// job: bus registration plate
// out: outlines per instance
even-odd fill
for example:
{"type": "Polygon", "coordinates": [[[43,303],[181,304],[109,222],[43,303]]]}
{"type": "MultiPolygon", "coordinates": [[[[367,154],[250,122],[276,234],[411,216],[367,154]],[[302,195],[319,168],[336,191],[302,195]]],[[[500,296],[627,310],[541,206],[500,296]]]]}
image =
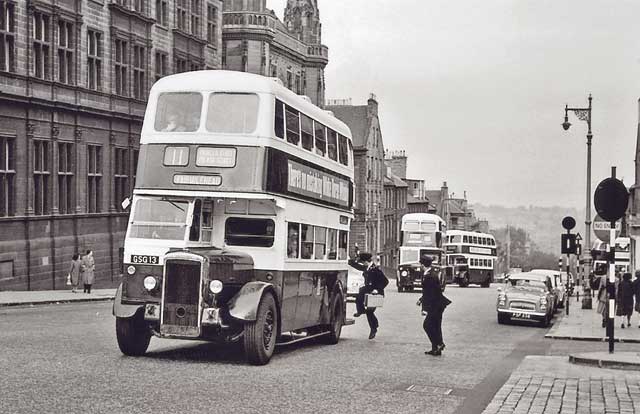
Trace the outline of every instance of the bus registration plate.
{"type": "Polygon", "coordinates": [[[135,264],[159,264],[159,258],[158,256],[136,255],[132,255],[131,258],[131,262],[135,264]]]}

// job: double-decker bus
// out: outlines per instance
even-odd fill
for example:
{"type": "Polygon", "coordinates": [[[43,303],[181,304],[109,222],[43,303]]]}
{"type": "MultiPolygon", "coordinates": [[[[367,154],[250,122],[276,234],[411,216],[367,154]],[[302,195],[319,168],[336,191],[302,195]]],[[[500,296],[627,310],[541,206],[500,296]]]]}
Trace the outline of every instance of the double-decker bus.
{"type": "Polygon", "coordinates": [[[483,287],[489,287],[494,277],[494,269],[497,257],[496,250],[496,244],[494,236],[490,234],[477,232],[458,230],[451,230],[447,232],[445,243],[448,265],[453,267],[453,281],[457,283],[462,287],[467,287],[470,283],[479,284],[483,287]]]}
{"type": "MultiPolygon", "coordinates": [[[[615,240],[615,272],[620,275],[630,271],[630,238],[626,237],[617,237],[615,240]]],[[[608,244],[598,240],[594,244],[594,248],[592,251],[592,256],[594,260],[593,268],[596,269],[601,267],[607,269],[609,264],[608,260],[609,250],[610,248],[608,244]]]]}
{"type": "Polygon", "coordinates": [[[350,130],[343,122],[283,86],[275,79],[245,73],[221,71],[190,72],[164,77],[152,86],[142,129],[137,173],[124,249],[125,275],[116,295],[113,311],[116,321],[116,332],[119,349],[126,355],[145,355],[152,336],[242,343],[249,363],[267,364],[277,344],[319,336],[329,343],[337,343],[346,320],[346,289],[349,229],[352,218],[354,165],[350,130]]]}
{"type": "Polygon", "coordinates": [[[445,264],[445,258],[443,246],[444,235],[446,231],[446,222],[438,215],[423,213],[412,213],[403,215],[401,223],[401,245],[399,249],[400,257],[396,279],[398,291],[411,291],[416,287],[421,287],[422,274],[419,262],[420,257],[424,255],[432,256],[433,261],[432,266],[440,272],[441,284],[444,288],[444,276],[440,270],[445,264]]]}

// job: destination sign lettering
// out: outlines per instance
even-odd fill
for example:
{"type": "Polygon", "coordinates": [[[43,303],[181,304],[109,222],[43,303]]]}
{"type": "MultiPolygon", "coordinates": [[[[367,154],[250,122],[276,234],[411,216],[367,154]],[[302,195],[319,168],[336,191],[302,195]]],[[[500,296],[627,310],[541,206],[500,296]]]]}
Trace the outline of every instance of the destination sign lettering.
{"type": "Polygon", "coordinates": [[[182,174],[175,174],[173,178],[173,183],[180,185],[194,185],[213,186],[217,186],[221,185],[222,181],[222,177],[218,175],[204,175],[182,174]]]}
{"type": "Polygon", "coordinates": [[[348,207],[349,205],[349,185],[348,181],[335,176],[301,164],[288,159],[288,181],[287,190],[291,192],[348,207]]]}
{"type": "Polygon", "coordinates": [[[469,253],[480,254],[491,255],[491,249],[486,248],[470,247],[469,249],[469,253]]]}
{"type": "Polygon", "coordinates": [[[236,148],[212,147],[198,147],[196,155],[196,165],[206,167],[219,167],[228,168],[235,167],[237,150],[236,148]]]}

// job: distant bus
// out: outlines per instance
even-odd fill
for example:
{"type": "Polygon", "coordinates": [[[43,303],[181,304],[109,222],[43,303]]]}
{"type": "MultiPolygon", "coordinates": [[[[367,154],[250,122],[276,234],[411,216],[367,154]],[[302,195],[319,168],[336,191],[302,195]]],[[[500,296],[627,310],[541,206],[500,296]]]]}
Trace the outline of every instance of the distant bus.
{"type": "Polygon", "coordinates": [[[113,312],[116,319],[116,337],[121,351],[128,355],[144,355],[152,337],[239,343],[251,364],[267,364],[277,344],[318,336],[328,343],[337,343],[346,320],[347,250],[353,203],[354,165],[350,130],[343,122],[270,78],[239,72],[217,70],[184,73],[161,78],[151,90],[142,130],[140,157],[124,249],[126,273],[116,295],[113,312]]]}
{"type": "Polygon", "coordinates": [[[460,287],[465,287],[472,283],[479,284],[483,287],[489,287],[490,283],[494,281],[494,271],[497,258],[495,237],[490,234],[477,232],[457,230],[451,230],[447,232],[445,243],[445,248],[447,257],[448,265],[453,267],[454,282],[458,283],[460,287]]]}
{"type": "MultiPolygon", "coordinates": [[[[626,237],[619,237],[615,239],[615,271],[619,274],[630,272],[630,238],[626,237]]],[[[607,255],[609,250],[609,244],[597,240],[594,245],[593,253],[594,255],[594,259],[593,270],[601,268],[608,269],[607,255]]]]}
{"type": "MultiPolygon", "coordinates": [[[[438,270],[445,265],[445,256],[443,246],[444,235],[446,231],[446,222],[438,215],[423,213],[411,213],[403,216],[401,224],[401,233],[400,260],[396,277],[398,291],[411,291],[415,287],[421,287],[422,274],[420,270],[419,260],[421,256],[426,255],[431,256],[433,260],[433,266],[438,270]]],[[[441,282],[444,282],[444,276],[441,271],[441,282]]]]}

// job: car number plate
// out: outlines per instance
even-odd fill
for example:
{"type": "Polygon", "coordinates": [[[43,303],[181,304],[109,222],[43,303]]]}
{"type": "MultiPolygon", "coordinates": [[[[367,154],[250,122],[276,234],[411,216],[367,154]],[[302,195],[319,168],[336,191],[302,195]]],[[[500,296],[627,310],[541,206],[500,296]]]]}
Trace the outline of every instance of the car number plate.
{"type": "Polygon", "coordinates": [[[514,312],[512,315],[512,317],[516,318],[525,319],[530,319],[530,315],[526,313],[518,312],[514,312]]]}
{"type": "Polygon", "coordinates": [[[132,255],[131,258],[131,262],[135,264],[152,264],[154,265],[159,264],[159,258],[158,256],[138,255],[132,255]]]}

